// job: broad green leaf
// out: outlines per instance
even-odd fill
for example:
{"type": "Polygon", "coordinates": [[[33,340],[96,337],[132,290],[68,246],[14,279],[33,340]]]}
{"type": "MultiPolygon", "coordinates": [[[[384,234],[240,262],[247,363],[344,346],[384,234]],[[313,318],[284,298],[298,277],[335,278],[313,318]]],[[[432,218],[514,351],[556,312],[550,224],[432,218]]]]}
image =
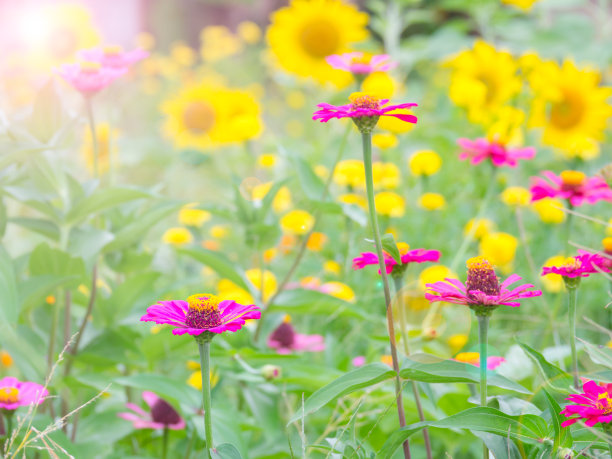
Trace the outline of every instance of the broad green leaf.
{"type": "Polygon", "coordinates": [[[107,330],[96,337],[79,350],[76,360],[88,364],[94,365],[111,366],[119,363],[131,361],[129,353],[139,355],[140,351],[139,348],[135,343],[138,334],[126,327],[121,327],[120,329],[114,330],[107,330]]]}
{"type": "Polygon", "coordinates": [[[91,263],[101,251],[105,245],[109,244],[114,239],[114,235],[110,232],[91,227],[87,228],[73,228],[69,237],[68,252],[85,260],[91,263]]]}
{"type": "Polygon", "coordinates": [[[41,341],[41,347],[35,339],[37,338],[30,327],[21,326],[16,329],[4,321],[0,321],[0,344],[3,349],[9,352],[13,359],[17,367],[27,380],[43,382],[45,379],[47,368],[44,354],[39,351],[45,346],[41,341]]]}
{"type": "Polygon", "coordinates": [[[21,312],[25,313],[44,302],[45,297],[51,294],[60,287],[73,284],[81,278],[77,275],[70,275],[66,276],[53,274],[32,276],[26,280],[19,283],[19,295],[22,306],[21,312]]]}
{"type": "Polygon", "coordinates": [[[393,235],[389,233],[385,233],[381,238],[381,242],[383,250],[389,254],[398,264],[401,264],[401,256],[395,240],[393,235]]]}
{"type": "Polygon", "coordinates": [[[80,279],[86,275],[85,265],[81,258],[73,257],[69,254],[58,249],[51,248],[47,243],[40,243],[33,251],[30,256],[29,263],[30,274],[34,276],[53,275],[64,277],[73,277],[76,279],[74,284],[78,284],[80,279]]]}
{"type": "Polygon", "coordinates": [[[606,346],[597,346],[579,338],[578,338],[585,346],[587,352],[589,356],[594,363],[602,365],[608,368],[612,369],[612,349],[606,346]]]}
{"type": "Polygon", "coordinates": [[[4,200],[0,195],[0,238],[4,237],[8,220],[6,207],[4,200]]]}
{"type": "Polygon", "coordinates": [[[561,426],[562,423],[566,418],[560,414],[561,408],[555,399],[545,390],[542,390],[545,394],[551,417],[554,433],[553,453],[561,446],[568,447],[573,443],[571,436],[570,430],[561,426]]]}
{"type": "Polygon", "coordinates": [[[244,278],[241,274],[240,268],[236,266],[220,253],[200,248],[195,249],[177,249],[178,253],[189,256],[215,271],[220,277],[229,279],[234,283],[245,290],[250,291],[250,289],[244,278]]]}
{"type": "Polygon", "coordinates": [[[472,431],[473,434],[484,442],[491,452],[495,459],[523,459],[514,441],[505,436],[496,435],[491,433],[479,431],[472,431]]]}
{"type": "Polygon", "coordinates": [[[215,449],[211,450],[211,455],[213,459],[243,459],[239,452],[237,448],[227,442],[216,447],[215,449]]]}
{"type": "Polygon", "coordinates": [[[38,218],[20,217],[14,217],[10,219],[10,223],[13,223],[28,229],[55,241],[59,241],[60,233],[58,226],[52,221],[38,218]]]}
{"type": "Polygon", "coordinates": [[[538,367],[545,380],[545,383],[552,389],[565,394],[569,394],[569,387],[573,385],[571,378],[571,376],[556,366],[547,361],[541,354],[529,346],[525,344],[518,342],[519,345],[538,367]]]}
{"type": "Polygon", "coordinates": [[[272,247],[276,246],[281,236],[281,231],[279,225],[275,224],[253,223],[245,227],[246,237],[245,243],[254,249],[262,251],[272,247]]]}
{"type": "MultiPolygon", "coordinates": [[[[480,375],[478,367],[466,363],[449,360],[443,360],[435,356],[426,354],[416,354],[408,358],[404,359],[400,373],[403,378],[432,383],[465,382],[480,383],[480,375]]],[[[519,393],[530,394],[530,391],[519,384],[491,371],[487,371],[487,385],[514,391],[519,393]]]]}
{"type": "Polygon", "coordinates": [[[314,172],[309,163],[300,157],[294,156],[293,159],[293,163],[296,169],[301,186],[306,196],[311,200],[320,201],[322,200],[325,187],[321,180],[314,172]]]}
{"type": "Polygon", "coordinates": [[[160,273],[152,271],[146,270],[125,278],[113,291],[109,298],[98,298],[99,304],[99,311],[105,323],[109,327],[129,315],[131,311],[141,305],[144,313],[145,308],[156,301],[157,293],[153,287],[156,280],[160,277],[160,273]]]}
{"type": "Polygon", "coordinates": [[[149,193],[139,190],[131,188],[108,188],[104,189],[97,189],[89,196],[81,200],[69,211],[65,217],[65,223],[69,225],[74,225],[91,216],[107,209],[133,200],[151,197],[149,193]]]}
{"type": "Polygon", "coordinates": [[[493,408],[485,407],[474,407],[438,421],[423,422],[410,425],[396,431],[388,438],[383,447],[378,453],[377,458],[389,459],[404,440],[425,427],[435,427],[447,429],[465,429],[491,433],[512,439],[524,443],[538,445],[547,440],[545,437],[548,427],[543,419],[535,415],[511,416],[493,408]]]}
{"type": "Polygon", "coordinates": [[[297,289],[285,290],[277,296],[270,308],[271,311],[285,312],[291,314],[321,314],[329,316],[332,312],[341,316],[363,317],[362,313],[354,308],[353,304],[328,294],[313,290],[301,289],[297,289]]]}
{"type": "Polygon", "coordinates": [[[19,314],[20,306],[15,273],[12,260],[4,248],[0,246],[0,322],[15,324],[19,314]]]}
{"type": "Polygon", "coordinates": [[[139,389],[152,391],[164,398],[169,398],[193,407],[201,406],[201,396],[200,392],[182,382],[177,382],[178,379],[156,374],[138,374],[115,378],[115,383],[122,385],[139,389]]]}
{"type": "Polygon", "coordinates": [[[388,366],[381,363],[373,363],[362,366],[341,376],[337,379],[313,393],[304,403],[303,412],[301,407],[295,415],[289,420],[288,425],[295,421],[316,411],[331,401],[360,389],[374,385],[393,377],[394,373],[388,366]]]}

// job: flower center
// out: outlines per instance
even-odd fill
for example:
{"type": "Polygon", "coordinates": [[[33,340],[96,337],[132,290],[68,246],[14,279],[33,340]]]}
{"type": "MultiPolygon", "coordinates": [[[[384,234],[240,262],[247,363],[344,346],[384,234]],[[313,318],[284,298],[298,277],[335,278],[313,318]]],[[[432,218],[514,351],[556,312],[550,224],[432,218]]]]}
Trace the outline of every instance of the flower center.
{"type": "Polygon", "coordinates": [[[397,245],[400,255],[404,255],[409,251],[410,247],[410,245],[404,242],[398,242],[397,245]]]}
{"type": "Polygon", "coordinates": [[[169,403],[162,399],[158,399],[153,405],[151,409],[152,421],[163,424],[167,426],[168,425],[178,424],[181,420],[180,416],[176,411],[169,403]]]}
{"type": "Polygon", "coordinates": [[[340,34],[336,27],[331,21],[323,19],[315,19],[308,22],[301,30],[298,36],[303,49],[307,54],[315,58],[320,59],[335,53],[338,49],[340,44],[340,34]]]}
{"type": "Polygon", "coordinates": [[[193,295],[187,298],[188,308],[185,321],[190,328],[205,329],[212,328],[218,326],[222,323],[220,314],[218,308],[219,298],[210,294],[204,293],[193,295]]]}
{"type": "Polygon", "coordinates": [[[607,237],[602,240],[602,244],[605,252],[609,254],[612,253],[612,237],[607,237]]]}
{"type": "Polygon", "coordinates": [[[289,347],[293,345],[295,340],[295,332],[293,327],[290,322],[290,317],[286,315],[283,321],[270,335],[270,339],[275,341],[279,343],[284,347],[289,347]]]}
{"type": "Polygon", "coordinates": [[[579,186],[583,184],[586,180],[586,176],[583,172],[570,170],[565,171],[561,172],[560,177],[562,181],[564,186],[574,188],[579,186]]]}
{"type": "Polygon", "coordinates": [[[370,109],[374,110],[380,108],[380,103],[379,99],[362,92],[353,92],[349,97],[349,101],[351,102],[353,110],[362,109],[370,109]]]}
{"type": "Polygon", "coordinates": [[[17,403],[19,399],[19,389],[12,387],[2,387],[0,390],[0,403],[17,403]]]}
{"type": "Polygon", "coordinates": [[[607,393],[609,392],[605,392],[598,395],[597,408],[604,411],[604,415],[608,415],[612,414],[612,397],[607,393]]]}
{"type": "Polygon", "coordinates": [[[183,111],[183,123],[189,131],[200,134],[207,132],[212,128],[215,122],[215,112],[213,107],[208,103],[201,101],[191,102],[183,111]]]}
{"type": "Polygon", "coordinates": [[[370,63],[371,59],[370,55],[365,54],[361,54],[363,55],[353,57],[351,60],[351,64],[362,64],[366,65],[370,63]]]}
{"type": "Polygon", "coordinates": [[[103,48],[104,55],[109,56],[118,56],[122,51],[122,47],[118,45],[110,45],[103,48]]]}
{"type": "Polygon", "coordinates": [[[81,72],[87,74],[93,74],[98,73],[101,67],[101,64],[97,62],[82,62],[80,65],[81,72]]]}
{"type": "Polygon", "coordinates": [[[494,268],[486,258],[481,256],[477,257],[471,258],[466,263],[468,269],[467,276],[466,286],[469,298],[471,296],[470,291],[475,290],[482,292],[488,295],[498,295],[500,292],[500,286],[494,268]]]}
{"type": "Polygon", "coordinates": [[[562,267],[570,270],[574,270],[578,269],[580,265],[579,260],[575,257],[568,257],[563,264],[562,267]]]}
{"type": "Polygon", "coordinates": [[[560,129],[569,129],[579,124],[583,117],[585,110],[585,105],[580,95],[572,90],[565,89],[561,100],[553,104],[550,111],[550,118],[551,124],[560,129]]]}

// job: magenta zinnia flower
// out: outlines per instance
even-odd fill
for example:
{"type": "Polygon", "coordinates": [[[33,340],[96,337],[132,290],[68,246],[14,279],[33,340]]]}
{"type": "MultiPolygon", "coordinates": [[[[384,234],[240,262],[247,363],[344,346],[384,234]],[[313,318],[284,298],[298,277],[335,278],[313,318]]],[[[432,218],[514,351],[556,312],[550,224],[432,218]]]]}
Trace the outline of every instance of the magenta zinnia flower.
{"type": "Polygon", "coordinates": [[[126,68],[114,68],[102,67],[100,63],[94,62],[87,62],[80,64],[64,64],[59,68],[54,71],[68,82],[77,90],[85,96],[91,96],[111,84],[114,80],[122,75],[126,72],[126,68]]]}
{"type": "MultiPolygon", "coordinates": [[[[399,243],[398,248],[400,252],[401,264],[398,264],[388,253],[384,252],[383,256],[385,261],[386,273],[390,274],[395,270],[395,274],[401,274],[407,267],[411,263],[438,262],[442,253],[436,250],[417,249],[409,250],[409,244],[399,243]]],[[[378,255],[372,252],[365,252],[353,259],[353,269],[362,269],[368,265],[379,265],[378,255]]],[[[380,268],[378,272],[380,273],[380,268]]]]}
{"type": "Polygon", "coordinates": [[[550,274],[557,274],[567,278],[587,277],[591,274],[598,273],[597,267],[606,272],[610,272],[607,259],[600,255],[581,250],[579,250],[579,255],[567,258],[564,264],[558,266],[543,266],[541,275],[544,276],[550,274]]]}
{"type": "Polygon", "coordinates": [[[377,122],[379,116],[391,116],[406,122],[413,123],[417,123],[417,118],[413,115],[402,113],[392,113],[400,109],[406,109],[419,105],[415,103],[407,103],[396,105],[392,105],[384,106],[389,102],[387,99],[379,100],[373,97],[363,93],[353,93],[349,98],[352,103],[341,106],[336,106],[325,103],[321,103],[316,106],[321,109],[314,112],[312,119],[327,122],[332,119],[351,118],[354,120],[361,118],[375,118],[377,122]]]}
{"type": "Polygon", "coordinates": [[[293,351],[316,352],[322,352],[325,348],[324,337],[320,335],[308,335],[296,333],[290,322],[289,316],[286,316],[283,321],[270,335],[266,344],[271,348],[276,349],[278,354],[289,354],[293,351]]]}
{"type": "Polygon", "coordinates": [[[365,75],[379,71],[387,71],[396,67],[397,63],[390,60],[390,56],[385,54],[369,56],[361,52],[352,52],[339,55],[331,55],[326,57],[326,62],[334,68],[347,71],[357,75],[365,75]]]}
{"type": "Polygon", "coordinates": [[[612,423],[612,384],[605,384],[599,385],[595,382],[590,380],[583,384],[583,394],[573,394],[565,399],[578,404],[574,405],[567,405],[560,413],[569,418],[561,424],[563,428],[569,426],[584,418],[586,426],[591,427],[598,423],[607,424],[612,423]]]}
{"type": "Polygon", "coordinates": [[[185,421],[173,407],[165,400],[159,397],[155,393],[148,391],[143,391],[142,397],[151,410],[147,412],[134,403],[126,403],[126,407],[133,412],[122,412],[117,414],[117,416],[128,421],[132,422],[134,428],[139,429],[165,429],[180,430],[185,428],[185,421]]]}
{"type": "Polygon", "coordinates": [[[542,173],[549,181],[539,177],[532,177],[532,184],[530,189],[532,196],[532,202],[548,197],[564,199],[568,200],[571,205],[575,207],[580,206],[585,203],[594,204],[601,200],[612,201],[612,190],[603,178],[596,176],[588,178],[583,172],[567,170],[562,172],[559,176],[550,171],[545,171],[542,173]]]}
{"type": "Polygon", "coordinates": [[[79,57],[87,61],[100,63],[103,67],[115,69],[127,69],[133,64],[149,56],[149,53],[141,49],[135,49],[131,51],[125,51],[119,46],[108,46],[103,48],[95,48],[79,51],[79,57]]]}
{"type": "Polygon", "coordinates": [[[27,406],[33,404],[40,404],[48,394],[47,389],[42,385],[32,382],[22,382],[14,377],[4,377],[0,382],[0,409],[9,410],[14,410],[21,406],[27,406]]]}
{"type": "Polygon", "coordinates": [[[234,332],[240,330],[247,319],[260,319],[261,313],[258,306],[252,305],[242,305],[230,300],[221,301],[214,295],[204,293],[190,296],[186,301],[179,300],[161,301],[149,307],[146,314],[141,317],[140,321],[150,321],[160,324],[169,324],[175,326],[171,333],[178,335],[182,335],[186,333],[197,336],[206,333],[218,334],[228,331],[234,332]]]}
{"type": "Polygon", "coordinates": [[[521,148],[509,148],[504,144],[489,140],[485,138],[479,138],[473,141],[465,138],[459,138],[456,143],[463,149],[459,156],[460,160],[470,159],[472,164],[476,165],[489,158],[492,164],[497,167],[505,166],[516,167],[519,159],[531,159],[535,156],[536,152],[535,148],[531,147],[521,148]]]}
{"type": "Polygon", "coordinates": [[[535,287],[531,284],[524,284],[510,290],[506,287],[522,279],[519,275],[513,274],[500,284],[492,265],[483,257],[475,257],[467,261],[467,278],[465,286],[460,280],[446,278],[444,281],[426,285],[425,297],[431,302],[445,302],[466,305],[472,307],[479,306],[496,307],[502,305],[517,307],[521,305],[517,300],[542,295],[540,290],[528,290],[535,287]]]}

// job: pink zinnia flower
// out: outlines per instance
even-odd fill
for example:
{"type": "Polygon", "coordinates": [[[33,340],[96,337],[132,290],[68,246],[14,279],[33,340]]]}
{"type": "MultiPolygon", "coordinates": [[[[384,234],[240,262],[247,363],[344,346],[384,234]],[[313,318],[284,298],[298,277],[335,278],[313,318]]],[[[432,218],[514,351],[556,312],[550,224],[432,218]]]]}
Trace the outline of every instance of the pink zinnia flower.
{"type": "Polygon", "coordinates": [[[127,69],[133,64],[145,58],[150,54],[146,51],[141,49],[135,49],[131,51],[125,51],[119,46],[108,46],[103,48],[99,47],[81,51],[78,53],[80,58],[87,61],[100,63],[103,67],[115,69],[127,69]]]}
{"type": "Polygon", "coordinates": [[[557,274],[567,278],[587,277],[591,274],[600,272],[594,267],[596,266],[606,272],[610,272],[610,269],[608,265],[609,260],[600,255],[581,250],[579,250],[579,255],[567,258],[564,264],[557,266],[543,266],[541,275],[544,276],[550,274],[557,274]]]}
{"type": "Polygon", "coordinates": [[[401,113],[392,113],[397,110],[411,108],[419,105],[415,103],[407,103],[396,105],[392,105],[384,106],[389,102],[387,99],[379,100],[373,97],[363,93],[353,93],[349,98],[352,103],[341,106],[336,106],[325,103],[321,103],[316,106],[321,109],[314,112],[312,119],[327,122],[332,119],[351,118],[354,120],[361,118],[376,118],[377,121],[379,116],[391,116],[406,122],[413,123],[417,123],[417,118],[413,115],[401,113]]]}
{"type": "Polygon", "coordinates": [[[595,382],[590,380],[583,384],[583,394],[573,394],[566,398],[577,405],[567,405],[560,413],[569,418],[561,424],[563,428],[569,426],[584,418],[586,426],[591,427],[598,423],[607,424],[612,423],[612,384],[605,384],[599,385],[595,382]]]}
{"type": "Polygon", "coordinates": [[[4,377],[0,382],[0,409],[9,410],[14,410],[21,406],[27,406],[33,404],[40,404],[48,394],[47,389],[42,385],[32,382],[22,382],[14,377],[4,377]]]}
{"type": "Polygon", "coordinates": [[[387,71],[396,67],[397,63],[390,60],[390,56],[385,54],[369,56],[361,52],[352,52],[339,55],[331,55],[326,58],[327,63],[334,68],[347,71],[357,75],[365,75],[379,71],[387,71]]]}
{"type": "Polygon", "coordinates": [[[137,405],[132,403],[126,403],[126,407],[133,412],[122,412],[117,414],[117,416],[128,421],[132,422],[134,428],[139,429],[163,429],[168,428],[174,430],[180,430],[185,428],[185,421],[173,407],[169,403],[152,392],[148,391],[143,391],[142,397],[150,409],[150,413],[145,411],[137,405]]]}
{"type": "Polygon", "coordinates": [[[266,344],[271,348],[276,349],[278,354],[289,354],[293,351],[316,352],[322,352],[325,348],[324,338],[320,335],[308,335],[296,333],[290,322],[290,317],[286,315],[283,321],[270,335],[266,344]]]}
{"type": "Polygon", "coordinates": [[[203,333],[211,333],[218,334],[228,331],[234,332],[240,330],[247,319],[260,319],[261,313],[258,306],[252,305],[242,305],[230,300],[220,301],[216,296],[206,293],[189,296],[186,301],[179,300],[161,301],[149,307],[146,314],[141,317],[140,321],[150,321],[160,324],[169,324],[175,326],[171,333],[178,335],[182,335],[186,333],[197,336],[203,333]]]}
{"type": "Polygon", "coordinates": [[[365,356],[357,356],[352,359],[352,365],[356,367],[360,367],[364,365],[366,363],[366,359],[365,356]]]}
{"type": "MultiPolygon", "coordinates": [[[[467,363],[479,367],[480,365],[480,354],[477,352],[463,352],[458,354],[457,354],[453,360],[460,362],[467,363]]],[[[491,370],[495,369],[507,360],[500,356],[487,356],[487,369],[491,370]]]]}
{"type": "MultiPolygon", "coordinates": [[[[410,263],[436,262],[440,260],[441,253],[436,250],[417,249],[409,250],[408,244],[402,243],[398,243],[398,248],[400,253],[401,263],[400,265],[386,252],[383,253],[387,275],[391,273],[395,269],[398,275],[402,273],[410,263]]],[[[379,265],[378,255],[372,252],[365,252],[353,259],[353,269],[362,269],[368,265],[379,265]]],[[[380,268],[378,272],[380,273],[380,268]]]]}
{"type": "Polygon", "coordinates": [[[87,62],[80,64],[64,64],[59,68],[54,71],[62,77],[86,97],[91,96],[108,86],[117,78],[124,74],[127,70],[124,68],[113,68],[103,67],[97,62],[87,62]]]}
{"type": "Polygon", "coordinates": [[[583,172],[567,170],[562,172],[559,176],[550,171],[545,171],[542,173],[549,181],[539,177],[531,177],[532,183],[530,190],[532,195],[532,202],[548,197],[564,199],[568,200],[571,205],[575,207],[580,206],[585,203],[594,204],[601,200],[612,201],[612,190],[603,178],[596,176],[588,178],[583,172]]]}
{"type": "Polygon", "coordinates": [[[489,140],[485,138],[479,138],[473,141],[465,138],[459,138],[456,143],[463,149],[459,156],[460,160],[470,159],[472,164],[476,165],[489,158],[493,165],[497,167],[505,166],[516,167],[519,159],[531,159],[535,156],[536,152],[535,148],[531,147],[510,149],[504,144],[489,140]]]}
{"type": "Polygon", "coordinates": [[[465,286],[460,280],[446,278],[444,281],[426,285],[425,297],[431,302],[445,302],[470,306],[484,306],[495,307],[502,305],[517,307],[521,305],[517,300],[541,295],[542,291],[536,290],[527,291],[535,286],[531,284],[523,284],[511,290],[506,289],[509,285],[522,279],[519,275],[513,274],[500,284],[492,265],[483,257],[477,257],[467,260],[468,273],[465,286]]]}

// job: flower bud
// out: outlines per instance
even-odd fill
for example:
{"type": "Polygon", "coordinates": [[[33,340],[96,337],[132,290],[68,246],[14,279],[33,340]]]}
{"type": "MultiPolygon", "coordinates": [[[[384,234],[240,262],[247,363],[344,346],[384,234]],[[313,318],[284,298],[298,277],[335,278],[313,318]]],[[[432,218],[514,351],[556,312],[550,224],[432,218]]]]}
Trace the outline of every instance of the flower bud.
{"type": "Polygon", "coordinates": [[[279,366],[273,365],[267,364],[269,365],[264,365],[261,369],[261,374],[267,381],[271,381],[277,379],[281,377],[281,369],[279,366]]]}

